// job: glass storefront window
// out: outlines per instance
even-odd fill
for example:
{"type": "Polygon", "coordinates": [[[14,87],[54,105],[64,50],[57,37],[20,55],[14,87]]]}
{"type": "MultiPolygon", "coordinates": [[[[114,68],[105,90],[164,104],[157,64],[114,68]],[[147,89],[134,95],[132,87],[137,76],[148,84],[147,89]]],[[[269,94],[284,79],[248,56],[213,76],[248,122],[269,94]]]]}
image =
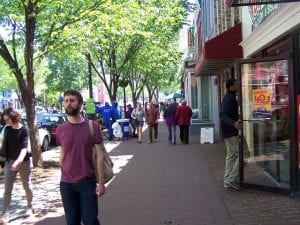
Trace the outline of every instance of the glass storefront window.
{"type": "Polygon", "coordinates": [[[246,183],[290,189],[290,134],[289,129],[290,125],[289,114],[289,104],[288,71],[288,60],[277,60],[273,61],[249,63],[241,64],[241,83],[242,113],[244,141],[243,149],[244,161],[243,182],[246,183]]]}
{"type": "Polygon", "coordinates": [[[211,112],[210,108],[211,106],[211,100],[210,96],[211,90],[211,78],[207,76],[208,77],[202,77],[201,82],[201,100],[202,106],[201,104],[202,110],[202,120],[206,121],[210,120],[211,112]]]}
{"type": "Polygon", "coordinates": [[[198,96],[198,78],[195,76],[191,76],[191,107],[193,112],[192,119],[199,119],[199,113],[198,96]]]}

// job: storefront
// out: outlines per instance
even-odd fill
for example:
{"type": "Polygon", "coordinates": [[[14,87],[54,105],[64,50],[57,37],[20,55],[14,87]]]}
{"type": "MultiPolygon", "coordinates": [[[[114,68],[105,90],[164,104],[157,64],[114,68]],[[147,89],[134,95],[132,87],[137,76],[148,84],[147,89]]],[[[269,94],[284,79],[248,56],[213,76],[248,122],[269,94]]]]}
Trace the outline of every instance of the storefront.
{"type": "Polygon", "coordinates": [[[277,191],[293,195],[299,193],[300,189],[299,182],[299,175],[300,167],[299,163],[300,151],[300,115],[300,23],[300,3],[294,3],[261,5],[253,10],[252,6],[243,8],[243,21],[249,21],[246,15],[251,18],[252,23],[243,25],[243,39],[241,43],[245,59],[236,63],[237,76],[240,83],[239,101],[240,105],[240,115],[243,122],[243,127],[240,150],[240,177],[241,185],[247,188],[254,188],[271,191],[277,191]]]}

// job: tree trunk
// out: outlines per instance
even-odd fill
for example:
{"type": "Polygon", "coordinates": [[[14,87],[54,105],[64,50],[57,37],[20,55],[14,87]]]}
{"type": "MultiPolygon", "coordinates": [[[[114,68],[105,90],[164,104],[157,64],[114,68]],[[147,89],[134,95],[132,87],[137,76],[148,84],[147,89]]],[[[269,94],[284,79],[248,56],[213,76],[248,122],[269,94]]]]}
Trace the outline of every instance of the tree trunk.
{"type": "Polygon", "coordinates": [[[41,145],[38,143],[39,137],[38,129],[35,120],[36,115],[35,110],[35,106],[33,101],[34,97],[34,92],[29,90],[22,90],[22,98],[25,106],[27,119],[29,132],[29,136],[31,147],[32,162],[34,167],[42,167],[43,164],[42,153],[41,145]]]}

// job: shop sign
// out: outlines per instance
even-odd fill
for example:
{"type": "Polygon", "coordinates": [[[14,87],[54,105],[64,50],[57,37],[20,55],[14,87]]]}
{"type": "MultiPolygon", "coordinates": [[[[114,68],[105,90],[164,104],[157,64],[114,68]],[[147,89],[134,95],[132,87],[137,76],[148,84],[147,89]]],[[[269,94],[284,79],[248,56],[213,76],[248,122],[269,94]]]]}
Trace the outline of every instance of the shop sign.
{"type": "Polygon", "coordinates": [[[257,5],[249,6],[249,11],[252,22],[252,30],[253,30],[257,27],[263,22],[265,21],[267,17],[271,15],[273,12],[279,8],[281,4],[271,4],[269,5],[257,5]]]}
{"type": "Polygon", "coordinates": [[[196,49],[195,36],[195,27],[193,26],[191,27],[189,27],[188,32],[188,52],[191,53],[196,53],[196,49]]]}
{"type": "Polygon", "coordinates": [[[271,103],[272,97],[272,93],[270,89],[253,89],[253,117],[256,118],[270,118],[272,115],[272,111],[271,113],[272,107],[271,103]]]}
{"type": "Polygon", "coordinates": [[[271,4],[284,3],[293,2],[297,2],[300,0],[226,0],[226,5],[230,7],[246,6],[253,5],[271,4]]]}

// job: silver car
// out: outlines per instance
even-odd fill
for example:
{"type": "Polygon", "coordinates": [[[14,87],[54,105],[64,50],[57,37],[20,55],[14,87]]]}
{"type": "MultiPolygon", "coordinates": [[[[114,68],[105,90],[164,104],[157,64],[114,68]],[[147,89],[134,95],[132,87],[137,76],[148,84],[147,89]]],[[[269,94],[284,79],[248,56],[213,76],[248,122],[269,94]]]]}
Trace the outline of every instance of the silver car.
{"type": "MultiPolygon", "coordinates": [[[[47,130],[43,128],[38,125],[37,124],[38,130],[39,142],[39,146],[40,144],[43,152],[48,150],[50,144],[51,138],[50,134],[49,134],[48,130],[47,130]]],[[[22,118],[22,122],[27,128],[27,120],[26,118],[22,118]]],[[[29,143],[28,150],[31,151],[30,140],[29,143]]]]}

